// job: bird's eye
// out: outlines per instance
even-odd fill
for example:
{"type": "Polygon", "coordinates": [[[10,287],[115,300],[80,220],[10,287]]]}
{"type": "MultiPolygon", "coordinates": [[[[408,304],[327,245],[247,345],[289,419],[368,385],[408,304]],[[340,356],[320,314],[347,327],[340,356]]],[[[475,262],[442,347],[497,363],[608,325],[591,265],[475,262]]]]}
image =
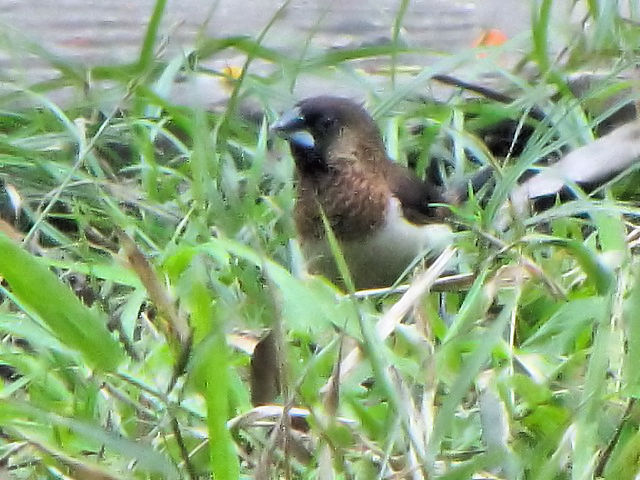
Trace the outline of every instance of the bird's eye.
{"type": "Polygon", "coordinates": [[[333,118],[329,117],[323,117],[320,122],[320,126],[324,131],[328,131],[334,124],[335,122],[333,118]]]}

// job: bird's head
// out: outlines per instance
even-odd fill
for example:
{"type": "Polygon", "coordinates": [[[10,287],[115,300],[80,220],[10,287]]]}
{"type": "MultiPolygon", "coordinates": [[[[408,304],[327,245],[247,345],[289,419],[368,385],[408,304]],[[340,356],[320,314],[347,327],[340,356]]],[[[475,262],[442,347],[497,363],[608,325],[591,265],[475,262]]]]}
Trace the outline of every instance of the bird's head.
{"type": "Polygon", "coordinates": [[[349,153],[359,150],[379,151],[384,156],[384,147],[378,127],[366,110],[360,104],[346,98],[330,96],[319,96],[302,100],[291,110],[283,114],[279,120],[270,127],[272,131],[288,140],[294,153],[305,154],[315,157],[326,158],[332,154],[349,153]]]}

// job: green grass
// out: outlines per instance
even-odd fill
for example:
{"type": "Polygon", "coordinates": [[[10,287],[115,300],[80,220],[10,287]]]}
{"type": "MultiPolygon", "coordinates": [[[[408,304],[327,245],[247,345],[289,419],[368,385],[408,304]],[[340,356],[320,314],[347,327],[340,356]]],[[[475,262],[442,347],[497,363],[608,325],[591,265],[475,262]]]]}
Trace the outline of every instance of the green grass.
{"type": "Polygon", "coordinates": [[[57,79],[32,86],[8,82],[0,102],[0,179],[2,183],[0,238],[0,367],[0,475],[15,478],[217,478],[421,478],[634,479],[639,470],[640,442],[637,396],[640,391],[640,266],[630,234],[636,227],[637,181],[626,180],[606,189],[604,199],[586,197],[515,222],[505,232],[494,227],[502,205],[521,172],[547,158],[583,145],[598,135],[600,125],[636,98],[634,82],[617,77],[637,64],[638,10],[631,19],[620,18],[617,1],[585,1],[588,25],[571,36],[560,56],[549,44],[560,35],[550,25],[550,0],[533,6],[531,31],[479,58],[475,50],[440,56],[425,69],[403,69],[399,34],[408,2],[400,4],[390,45],[317,52],[311,32],[301,58],[292,58],[261,43],[267,31],[285,20],[275,14],[259,37],[201,38],[191,55],[159,59],[155,55],[165,2],[158,0],[136,63],[82,68],[8,32],[0,40],[0,48],[11,48],[13,56],[36,54],[56,71],[57,79]],[[432,154],[451,159],[453,180],[477,168],[470,157],[501,170],[499,185],[455,211],[463,265],[477,274],[471,288],[421,295],[410,305],[397,294],[348,296],[322,279],[305,276],[293,226],[293,171],[285,144],[268,138],[267,125],[300,76],[335,76],[361,88],[395,158],[423,172],[432,154]],[[199,63],[229,49],[246,55],[245,70],[231,84],[230,102],[224,110],[209,112],[172,104],[168,97],[175,79],[210,74],[199,63]],[[467,81],[479,83],[484,72],[495,72],[515,100],[510,105],[473,101],[455,91],[447,103],[428,101],[431,77],[464,64],[467,81]],[[268,327],[274,345],[260,343],[253,368],[262,367],[255,390],[278,380],[282,391],[273,403],[306,416],[306,429],[294,429],[299,421],[251,407],[251,348],[268,327]],[[479,129],[508,117],[531,133],[523,147],[498,156],[485,145],[479,129]],[[568,79],[573,72],[592,70],[609,71],[578,97],[572,93],[568,79]],[[265,121],[249,122],[240,113],[250,99],[264,108],[265,121]],[[522,64],[510,71],[500,65],[501,54],[522,51],[522,64]],[[373,82],[357,61],[372,59],[385,66],[373,82]],[[249,67],[254,60],[275,63],[274,73],[258,76],[249,67]],[[62,86],[72,90],[76,100],[59,105],[52,100],[62,86]],[[545,111],[545,121],[530,121],[524,114],[537,106],[545,111]],[[342,362],[357,342],[363,348],[353,363],[342,362]],[[394,331],[387,339],[375,333],[376,322],[394,331]]]}

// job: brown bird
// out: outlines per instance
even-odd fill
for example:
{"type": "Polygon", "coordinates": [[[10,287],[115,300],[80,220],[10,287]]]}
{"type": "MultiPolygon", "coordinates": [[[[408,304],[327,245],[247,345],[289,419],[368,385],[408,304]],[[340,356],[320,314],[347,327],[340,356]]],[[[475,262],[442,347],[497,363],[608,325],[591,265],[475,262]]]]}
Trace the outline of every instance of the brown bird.
{"type": "Polygon", "coordinates": [[[422,257],[431,258],[453,242],[453,233],[447,224],[438,223],[432,203],[447,203],[446,196],[440,187],[421,181],[408,169],[392,161],[387,156],[381,134],[373,119],[361,105],[343,98],[327,96],[304,99],[274,124],[271,130],[288,139],[296,166],[297,196],[295,211],[295,221],[310,272],[321,273],[336,283],[341,280],[337,265],[328,243],[321,211],[325,214],[329,224],[338,242],[357,289],[390,286],[398,279],[413,261],[422,257]]]}
{"type": "MultiPolygon", "coordinates": [[[[335,282],[341,281],[334,257],[328,245],[322,215],[323,211],[338,241],[356,288],[373,288],[392,285],[413,261],[420,256],[428,259],[436,255],[453,241],[453,232],[443,221],[443,209],[435,208],[432,204],[459,203],[465,199],[467,185],[448,189],[419,180],[410,170],[390,160],[386,154],[381,134],[373,119],[362,106],[348,99],[322,95],[301,101],[272,126],[272,130],[288,140],[296,166],[297,188],[295,220],[302,247],[312,272],[322,274],[335,282]]],[[[554,198],[573,198],[572,190],[577,186],[589,192],[640,162],[640,123],[636,120],[618,127],[595,141],[569,153],[555,163],[517,185],[511,193],[512,209],[507,209],[493,221],[498,230],[502,230],[510,224],[509,212],[526,215],[527,206],[533,204],[535,208],[547,208],[555,203],[554,198]]],[[[490,169],[483,169],[470,180],[473,191],[485,184],[493,174],[490,169]]]]}

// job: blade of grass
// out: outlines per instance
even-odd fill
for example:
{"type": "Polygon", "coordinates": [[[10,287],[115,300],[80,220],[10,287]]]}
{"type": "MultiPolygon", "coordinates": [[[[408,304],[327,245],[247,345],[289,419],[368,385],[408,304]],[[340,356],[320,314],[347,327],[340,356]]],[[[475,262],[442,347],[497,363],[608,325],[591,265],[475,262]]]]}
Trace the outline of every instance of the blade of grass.
{"type": "Polygon", "coordinates": [[[146,71],[151,67],[155,54],[154,50],[161,22],[165,11],[167,0],[156,0],[153,11],[146,29],[138,60],[138,67],[140,71],[146,71]]]}
{"type": "Polygon", "coordinates": [[[210,326],[210,332],[195,348],[196,367],[195,372],[203,395],[206,401],[207,421],[209,444],[209,460],[214,478],[224,480],[233,480],[239,478],[240,470],[235,444],[227,425],[229,418],[230,365],[229,350],[225,340],[225,326],[222,318],[216,314],[213,308],[213,301],[208,290],[204,284],[200,283],[200,279],[195,279],[188,299],[193,325],[210,326]]]}

